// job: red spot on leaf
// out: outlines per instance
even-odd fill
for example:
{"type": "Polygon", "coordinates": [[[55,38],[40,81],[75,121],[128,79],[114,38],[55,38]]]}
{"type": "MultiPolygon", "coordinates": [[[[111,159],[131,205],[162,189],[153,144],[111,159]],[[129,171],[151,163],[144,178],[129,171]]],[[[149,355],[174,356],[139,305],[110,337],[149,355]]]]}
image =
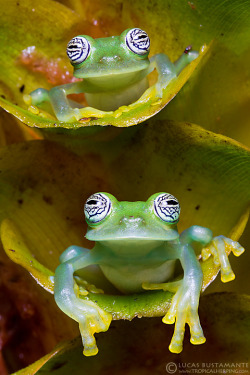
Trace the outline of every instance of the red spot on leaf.
{"type": "MultiPolygon", "coordinates": [[[[82,80],[73,76],[73,67],[71,72],[68,67],[65,63],[61,58],[57,58],[51,59],[48,58],[40,52],[36,50],[35,45],[23,50],[19,58],[19,63],[24,66],[30,71],[35,73],[39,73],[44,76],[46,80],[54,86],[56,86],[74,82],[80,81],[82,80]]],[[[84,94],[79,94],[75,95],[71,95],[71,99],[75,100],[84,104],[85,100],[84,94]]]]}
{"type": "Polygon", "coordinates": [[[33,72],[38,72],[42,74],[47,80],[49,82],[53,85],[60,85],[68,83],[80,81],[73,76],[73,67],[71,72],[68,67],[61,58],[50,59],[45,56],[40,52],[36,50],[34,46],[28,48],[23,50],[19,58],[19,62],[33,72]]]}

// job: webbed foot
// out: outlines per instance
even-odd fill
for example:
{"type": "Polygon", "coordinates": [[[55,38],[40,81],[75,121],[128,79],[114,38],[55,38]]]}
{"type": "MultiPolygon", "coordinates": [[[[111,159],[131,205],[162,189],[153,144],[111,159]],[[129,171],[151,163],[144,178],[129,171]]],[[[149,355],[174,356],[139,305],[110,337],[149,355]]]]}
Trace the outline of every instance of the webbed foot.
{"type": "Polygon", "coordinates": [[[29,95],[25,94],[23,97],[24,102],[28,105],[34,105],[36,106],[44,102],[49,101],[49,92],[47,89],[39,88],[30,93],[29,95]]]}
{"type": "Polygon", "coordinates": [[[60,258],[61,264],[55,269],[54,286],[54,296],[56,303],[61,310],[71,318],[78,322],[84,348],[84,355],[90,356],[97,354],[98,350],[95,339],[94,334],[103,331],[107,331],[112,320],[112,314],[105,311],[92,301],[85,298],[81,298],[80,295],[86,295],[89,293],[83,286],[90,286],[90,284],[84,285],[84,283],[79,287],[74,280],[74,273],[79,265],[78,270],[96,263],[93,251],[91,252],[87,249],[75,246],[71,246],[63,252],[60,258]]]}
{"type": "Polygon", "coordinates": [[[169,282],[165,283],[151,283],[145,282],[142,284],[142,288],[145,290],[160,290],[167,291],[175,293],[179,288],[182,284],[182,280],[178,280],[178,281],[169,282]]]}
{"type": "Polygon", "coordinates": [[[95,333],[107,331],[109,327],[112,320],[112,315],[106,312],[100,308],[94,303],[90,301],[84,301],[85,309],[84,315],[80,314],[78,317],[79,327],[81,335],[84,348],[83,353],[86,356],[92,356],[98,354],[98,349],[94,335],[95,333]]]}
{"type": "Polygon", "coordinates": [[[96,355],[98,351],[94,334],[99,332],[103,332],[107,331],[109,327],[112,320],[112,314],[103,310],[95,303],[91,301],[84,299],[79,298],[75,295],[71,295],[63,290],[59,292],[61,293],[55,292],[55,299],[57,304],[60,309],[70,317],[79,323],[79,327],[82,339],[83,347],[84,347],[83,354],[89,356],[96,355]]]}
{"type": "Polygon", "coordinates": [[[235,275],[231,267],[226,251],[226,247],[230,247],[232,251],[235,256],[239,256],[243,253],[245,249],[236,241],[234,241],[226,237],[221,235],[214,238],[210,244],[206,248],[202,249],[201,255],[203,260],[208,259],[211,255],[213,256],[215,265],[220,266],[221,268],[221,280],[224,282],[228,282],[234,279],[235,275]]]}
{"type": "Polygon", "coordinates": [[[172,300],[172,302],[167,314],[163,317],[162,321],[167,324],[173,324],[175,321],[175,328],[173,336],[171,342],[169,346],[169,350],[174,353],[181,353],[183,346],[183,342],[185,330],[185,324],[188,323],[190,330],[191,337],[190,340],[191,343],[196,345],[204,343],[206,341],[201,327],[199,318],[198,313],[199,293],[195,293],[190,287],[185,287],[183,284],[176,293],[172,300]]]}

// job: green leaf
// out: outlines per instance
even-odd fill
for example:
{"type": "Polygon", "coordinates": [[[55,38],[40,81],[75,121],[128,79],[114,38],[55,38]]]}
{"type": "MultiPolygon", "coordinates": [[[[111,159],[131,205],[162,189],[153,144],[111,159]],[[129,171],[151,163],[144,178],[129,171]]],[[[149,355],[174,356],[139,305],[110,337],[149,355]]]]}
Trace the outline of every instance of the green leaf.
{"type": "Polygon", "coordinates": [[[119,127],[126,127],[137,124],[156,114],[158,112],[167,104],[171,101],[186,82],[206,52],[205,46],[199,57],[186,67],[177,78],[173,79],[163,90],[163,94],[162,99],[158,97],[156,89],[154,86],[150,87],[137,102],[133,103],[128,106],[123,106],[114,111],[106,113],[90,109],[86,109],[83,115],[83,119],[72,123],[61,122],[52,116],[41,110],[39,114],[35,114],[12,103],[0,97],[0,106],[29,126],[42,129],[46,128],[60,130],[60,128],[73,130],[84,127],[88,127],[94,125],[101,125],[99,126],[111,125],[119,127]]]}
{"type": "Polygon", "coordinates": [[[23,370],[19,371],[17,375],[40,374],[49,375],[54,371],[60,375],[67,374],[71,372],[75,374],[90,373],[94,375],[101,374],[105,371],[111,371],[116,374],[124,374],[124,368],[127,374],[139,374],[165,373],[167,364],[174,365],[181,370],[192,365],[197,371],[203,369],[207,364],[207,370],[211,370],[211,366],[229,364],[226,369],[235,370],[235,366],[241,365],[241,370],[247,370],[250,339],[249,331],[250,317],[250,297],[228,293],[222,294],[218,293],[202,297],[200,307],[200,317],[207,339],[207,343],[195,347],[189,343],[187,336],[184,341],[184,350],[181,355],[169,353],[167,347],[171,339],[173,328],[162,324],[161,319],[143,319],[130,322],[122,321],[112,323],[112,329],[105,333],[99,335],[98,344],[100,351],[97,357],[85,357],[82,353],[82,344],[79,339],[61,344],[47,356],[23,370]]]}
{"type": "MultiPolygon", "coordinates": [[[[124,129],[122,133],[117,132],[117,138],[104,142],[86,140],[82,155],[77,155],[54,143],[46,141],[37,141],[16,145],[0,151],[1,161],[0,190],[1,219],[9,218],[3,222],[2,239],[6,251],[11,258],[28,269],[38,282],[52,292],[52,273],[59,262],[59,254],[72,244],[90,247],[88,241],[83,238],[84,226],[82,212],[85,199],[95,191],[109,191],[121,200],[144,200],[157,191],[166,191],[174,194],[180,200],[182,211],[179,227],[180,231],[194,224],[201,225],[212,229],[215,235],[223,234],[237,240],[243,231],[248,217],[250,166],[250,154],[248,149],[225,137],[213,134],[194,125],[155,121],[132,129],[124,129]]],[[[163,314],[167,308],[172,294],[161,292],[152,292],[137,296],[119,297],[89,294],[89,298],[96,300],[104,308],[113,312],[115,318],[131,318],[136,315],[149,316],[163,314]],[[137,299],[136,306],[133,298],[137,299]]],[[[203,264],[205,287],[218,275],[219,268],[214,266],[211,258],[203,264]]],[[[97,274],[89,280],[106,291],[111,287],[97,274]]]]}
{"type": "Polygon", "coordinates": [[[249,76],[249,42],[250,30],[249,23],[250,7],[248,2],[241,0],[226,1],[222,3],[218,0],[214,1],[200,0],[184,3],[180,1],[158,0],[155,4],[147,0],[142,3],[138,1],[126,1],[121,8],[119,0],[110,2],[109,0],[84,3],[80,1],[66,1],[65,6],[54,1],[48,0],[42,1],[27,1],[20,3],[2,4],[2,18],[0,38],[1,54],[1,79],[2,93],[9,101],[1,101],[2,106],[30,126],[50,127],[56,131],[58,127],[75,128],[98,124],[102,125],[127,126],[140,122],[161,110],[176,94],[188,78],[198,61],[194,62],[184,75],[166,89],[162,102],[158,104],[153,95],[145,104],[129,108],[127,112],[117,111],[100,119],[92,118],[89,112],[82,123],[68,124],[60,123],[53,118],[45,118],[28,112],[19,89],[25,85],[23,93],[28,93],[39,87],[49,88],[53,85],[66,83],[63,77],[72,80],[72,69],[66,58],[65,51],[68,40],[77,34],[89,34],[95,37],[117,35],[126,28],[138,26],[150,32],[152,55],[161,52],[168,54],[172,60],[177,59],[188,44],[192,44],[196,50],[214,40],[209,58],[204,59],[188,84],[171,104],[164,111],[162,118],[194,122],[214,131],[219,130],[244,142],[249,142],[248,130],[250,121],[248,108],[249,94],[248,86],[249,76]],[[68,6],[77,11],[72,13],[68,6]],[[53,22],[54,28],[49,27],[53,22]],[[12,43],[6,43],[7,39],[12,43]],[[225,65],[225,61],[231,62],[225,65]]]}
{"type": "MultiPolygon", "coordinates": [[[[169,308],[173,293],[160,291],[147,292],[143,293],[128,295],[114,295],[93,293],[89,292],[87,296],[81,295],[81,298],[93,301],[106,311],[112,313],[113,319],[126,319],[130,320],[136,317],[142,317],[163,316],[169,308]]],[[[7,254],[15,263],[19,264],[29,271],[32,276],[37,282],[41,286],[49,292],[53,294],[54,286],[54,273],[37,261],[32,254],[32,249],[28,249],[16,224],[7,219],[2,222],[1,229],[1,239],[5,250],[7,254]]],[[[220,267],[215,265],[212,258],[205,261],[200,260],[201,267],[203,272],[203,283],[202,290],[204,291],[219,273],[220,267]]],[[[229,256],[231,248],[227,246],[226,251],[229,256]]],[[[83,273],[82,277],[88,281],[88,276],[83,273]]],[[[245,219],[242,224],[245,225],[245,219]]],[[[103,288],[105,284],[100,286],[103,288]]],[[[97,281],[100,284],[100,280],[97,281]]]]}
{"type": "MultiPolygon", "coordinates": [[[[38,115],[28,111],[21,94],[30,92],[39,87],[49,88],[48,80],[52,81],[53,85],[56,85],[72,81],[72,71],[66,58],[65,49],[70,36],[88,33],[87,24],[80,26],[81,18],[67,8],[56,2],[47,0],[42,3],[37,0],[27,1],[23,3],[12,3],[9,7],[3,2],[2,6],[4,11],[2,21],[0,44],[2,51],[2,57],[0,61],[2,68],[2,95],[10,100],[0,99],[0,106],[29,126],[40,128],[61,128],[72,129],[94,125],[130,126],[141,122],[159,112],[178,92],[189,78],[205,53],[205,47],[198,58],[185,68],[183,72],[164,89],[162,99],[158,98],[154,85],[137,101],[128,106],[124,106],[111,113],[104,114],[94,110],[86,110],[82,120],[74,123],[59,122],[56,118],[41,110],[38,115]],[[50,27],[52,23],[56,29],[55,33],[50,27]],[[37,72],[42,73],[45,77],[38,76],[37,72]],[[6,44],[6,40],[11,40],[11,43],[6,44]],[[28,32],[26,25],[30,25],[28,32]],[[18,105],[14,104],[17,100],[18,105]],[[27,74],[30,69],[31,73],[27,74]]],[[[152,44],[156,39],[156,47],[158,44],[158,35],[152,31],[152,44]]],[[[151,18],[151,12],[146,7],[147,18],[151,18]]],[[[115,30],[114,34],[118,34],[123,30],[115,30]]],[[[125,22],[124,29],[129,28],[125,22]]],[[[166,29],[169,35],[169,25],[166,29]]],[[[179,52],[180,56],[185,47],[179,52]]],[[[82,13],[81,17],[88,17],[82,13]]],[[[204,43],[198,46],[199,50],[204,43]]]]}
{"type": "MultiPolygon", "coordinates": [[[[208,43],[211,36],[214,41],[211,47],[209,57],[198,68],[196,73],[174,100],[161,112],[162,118],[196,123],[211,131],[222,133],[249,146],[250,142],[249,86],[250,74],[250,49],[249,45],[250,35],[250,3],[246,1],[219,1],[202,1],[188,2],[193,5],[194,9],[188,11],[188,3],[173,13],[171,19],[175,16],[178,19],[187,18],[189,23],[183,22],[180,26],[178,37],[186,36],[184,28],[191,39],[195,38],[195,42],[208,43]]],[[[178,1],[172,4],[172,11],[178,7],[178,1]]]]}

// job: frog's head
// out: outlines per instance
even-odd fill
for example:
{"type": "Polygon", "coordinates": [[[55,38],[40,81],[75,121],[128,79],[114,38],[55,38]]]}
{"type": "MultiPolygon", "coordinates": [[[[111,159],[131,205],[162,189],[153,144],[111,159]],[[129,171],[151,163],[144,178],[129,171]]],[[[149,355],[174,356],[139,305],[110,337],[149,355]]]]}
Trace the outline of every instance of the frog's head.
{"type": "Polygon", "coordinates": [[[113,75],[129,74],[145,70],[149,65],[148,57],[150,46],[150,41],[146,32],[138,28],[126,29],[120,36],[116,36],[94,39],[92,37],[85,35],[80,35],[75,37],[68,43],[67,50],[67,54],[71,63],[74,67],[74,75],[79,78],[88,78],[103,77],[113,75]]]}
{"type": "Polygon", "coordinates": [[[179,219],[180,209],[179,202],[173,195],[166,193],[158,193],[153,195],[145,202],[140,201],[136,202],[128,202],[124,201],[120,202],[113,196],[107,193],[97,193],[90,196],[85,203],[85,217],[88,224],[88,230],[85,238],[94,241],[125,241],[133,240],[170,241],[176,240],[179,236],[177,230],[177,223],[179,219]]]}

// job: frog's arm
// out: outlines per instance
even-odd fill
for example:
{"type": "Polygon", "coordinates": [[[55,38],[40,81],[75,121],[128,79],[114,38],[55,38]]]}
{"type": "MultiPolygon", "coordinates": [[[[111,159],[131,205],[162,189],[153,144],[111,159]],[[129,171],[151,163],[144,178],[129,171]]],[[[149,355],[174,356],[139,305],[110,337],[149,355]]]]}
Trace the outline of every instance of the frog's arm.
{"type": "Polygon", "coordinates": [[[198,313],[199,298],[202,285],[203,274],[199,263],[192,247],[188,244],[182,244],[179,258],[184,270],[184,277],[181,284],[172,301],[168,313],[164,316],[163,321],[164,323],[171,324],[175,322],[175,330],[169,348],[170,351],[176,353],[180,353],[182,350],[183,341],[185,329],[185,324],[189,323],[191,336],[190,341],[194,344],[200,344],[205,342],[205,338],[200,323],[198,313]]]}
{"type": "Polygon", "coordinates": [[[191,46],[187,46],[182,55],[174,62],[175,70],[177,75],[190,63],[199,56],[199,52],[197,51],[192,50],[192,48],[191,46]]]}
{"type": "MultiPolygon", "coordinates": [[[[81,104],[70,99],[69,100],[67,96],[71,94],[90,93],[96,93],[96,87],[92,84],[85,80],[81,81],[67,84],[54,87],[52,89],[48,90],[41,88],[36,89],[28,95],[24,95],[24,101],[28,106],[32,105],[36,106],[44,102],[50,102],[56,116],[59,121],[68,122],[79,120],[84,116],[86,116],[87,110],[91,108],[91,113],[95,112],[96,116],[101,115],[103,112],[99,110],[89,107],[85,107],[82,113],[83,106],[81,104]]],[[[98,88],[98,92],[102,91],[98,88]]]]}
{"type": "Polygon", "coordinates": [[[76,285],[74,281],[74,272],[87,266],[99,263],[100,259],[99,253],[94,250],[89,251],[89,250],[83,248],[70,246],[61,256],[60,259],[61,263],[57,268],[55,272],[54,285],[54,294],[55,300],[60,309],[70,317],[78,322],[82,338],[84,349],[83,353],[87,356],[89,356],[97,354],[98,350],[94,336],[94,333],[104,331],[108,329],[112,319],[112,315],[101,309],[98,305],[91,301],[83,300],[77,297],[76,292],[75,294],[76,285]]]}
{"type": "Polygon", "coordinates": [[[194,225],[183,231],[180,235],[180,241],[184,244],[192,244],[193,242],[197,242],[205,246],[210,243],[213,237],[212,231],[210,229],[203,227],[195,225],[194,225]]]}
{"type": "Polygon", "coordinates": [[[75,120],[81,118],[80,109],[76,107],[81,107],[80,103],[77,103],[67,98],[67,95],[72,94],[78,94],[86,91],[88,85],[83,81],[76,82],[67,84],[54,87],[52,89],[48,90],[41,88],[36,89],[28,95],[24,96],[24,100],[27,105],[38,105],[45,101],[50,102],[52,106],[57,118],[61,121],[70,121],[75,120]]]}
{"type": "Polygon", "coordinates": [[[227,254],[225,250],[228,245],[231,249],[235,256],[240,256],[244,252],[244,248],[236,241],[234,241],[222,235],[212,238],[212,232],[207,228],[202,227],[198,226],[193,226],[182,232],[180,236],[181,240],[185,243],[190,243],[195,240],[205,246],[203,247],[201,255],[204,262],[207,259],[212,255],[214,259],[214,263],[221,267],[221,279],[224,283],[232,280],[236,277],[232,270],[227,254]]]}
{"type": "MultiPolygon", "coordinates": [[[[185,324],[188,323],[190,327],[191,337],[190,341],[194,344],[200,344],[205,342],[205,338],[200,323],[198,313],[199,296],[201,291],[203,275],[201,268],[191,244],[194,242],[198,242],[204,245],[206,245],[212,241],[212,233],[209,229],[198,226],[192,226],[180,234],[180,243],[176,245],[178,247],[178,251],[174,251],[176,254],[176,258],[180,259],[184,272],[184,277],[180,281],[158,284],[151,284],[143,285],[144,289],[157,289],[170,290],[176,292],[175,296],[174,296],[167,314],[163,318],[163,323],[171,324],[176,321],[174,334],[169,347],[170,351],[176,353],[180,353],[182,350],[182,346],[185,329],[185,324]]],[[[175,248],[170,249],[171,254],[175,248]]]]}
{"type": "Polygon", "coordinates": [[[168,56],[162,53],[161,54],[157,54],[150,58],[150,63],[149,72],[156,68],[158,75],[158,79],[156,85],[157,95],[161,97],[162,95],[162,91],[172,79],[176,77],[189,63],[198,57],[199,53],[196,51],[192,51],[190,46],[185,49],[184,52],[177,61],[173,63],[169,60],[168,56]]]}
{"type": "MultiPolygon", "coordinates": [[[[180,235],[180,241],[184,244],[193,244],[191,243],[196,242],[200,243],[205,246],[209,244],[213,238],[212,233],[210,229],[199,226],[191,226],[191,227],[183,231],[180,235]]],[[[150,290],[157,290],[161,289],[165,291],[176,292],[177,292],[179,288],[182,284],[183,279],[179,279],[181,280],[166,282],[168,283],[143,283],[143,289],[150,290]]],[[[172,259],[174,259],[174,255],[172,253],[172,259]]]]}

